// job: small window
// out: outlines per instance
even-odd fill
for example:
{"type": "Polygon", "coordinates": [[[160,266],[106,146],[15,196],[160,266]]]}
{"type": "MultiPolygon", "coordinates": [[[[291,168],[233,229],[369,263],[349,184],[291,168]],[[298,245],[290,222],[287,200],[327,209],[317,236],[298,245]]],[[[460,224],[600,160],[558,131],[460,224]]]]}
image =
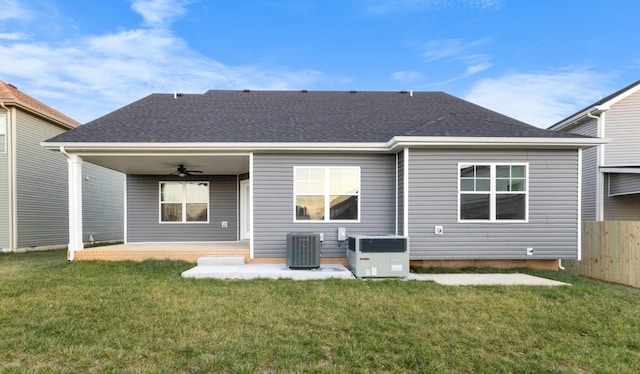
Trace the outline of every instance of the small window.
{"type": "Polygon", "coordinates": [[[356,167],[295,167],[294,171],[295,177],[294,187],[295,211],[295,221],[358,221],[359,214],[360,169],[356,167]]]}
{"type": "Polygon", "coordinates": [[[2,153],[6,152],[6,114],[0,114],[0,153],[2,153]]]}
{"type": "Polygon", "coordinates": [[[208,222],[209,200],[209,186],[208,182],[160,182],[160,222],[167,223],[208,222]]]}
{"type": "Polygon", "coordinates": [[[459,164],[459,219],[463,221],[467,220],[490,221],[527,221],[527,165],[521,164],[478,164],[474,165],[459,164]]]}

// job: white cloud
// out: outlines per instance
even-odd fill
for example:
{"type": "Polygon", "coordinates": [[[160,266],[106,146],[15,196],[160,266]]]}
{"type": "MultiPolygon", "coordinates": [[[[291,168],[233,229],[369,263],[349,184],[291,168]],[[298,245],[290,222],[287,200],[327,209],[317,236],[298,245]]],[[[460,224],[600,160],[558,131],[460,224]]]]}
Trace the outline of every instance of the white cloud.
{"type": "Polygon", "coordinates": [[[184,0],[134,0],[131,6],[132,9],[143,17],[146,25],[155,26],[166,26],[176,19],[187,13],[186,6],[191,2],[184,0]]]}
{"type": "Polygon", "coordinates": [[[31,12],[20,4],[19,0],[0,0],[0,21],[4,21],[14,19],[21,20],[28,19],[32,17],[31,12]]]}
{"type": "MultiPolygon", "coordinates": [[[[266,68],[251,66],[229,66],[207,57],[190,48],[186,42],[161,24],[161,27],[127,29],[111,33],[61,41],[35,43],[17,38],[0,39],[0,76],[5,81],[16,84],[21,90],[50,105],[81,122],[86,122],[154,92],[165,92],[202,93],[209,89],[298,89],[332,81],[343,82],[347,78],[329,77],[317,70],[292,70],[285,68],[266,68]]],[[[165,1],[147,2],[137,1],[133,5],[145,8],[147,22],[164,22],[181,12],[164,9],[156,11],[148,10],[159,5],[170,5],[165,1]]],[[[181,10],[185,4],[178,2],[176,7],[181,10]]]]}
{"type": "Polygon", "coordinates": [[[510,116],[536,126],[546,128],[590,104],[596,101],[602,96],[614,90],[606,85],[609,80],[606,76],[584,68],[566,68],[556,71],[541,73],[513,73],[498,78],[482,79],[474,84],[465,99],[485,107],[510,116]]]}
{"type": "Polygon", "coordinates": [[[492,42],[490,38],[484,38],[469,42],[464,42],[459,39],[451,39],[435,40],[429,41],[423,45],[423,51],[420,56],[428,63],[433,63],[437,61],[443,60],[448,62],[449,68],[456,68],[456,65],[461,65],[459,69],[464,69],[461,73],[442,82],[432,83],[432,85],[442,85],[451,83],[469,77],[486,70],[490,69],[493,65],[488,54],[473,52],[477,49],[492,42]]]}
{"type": "Polygon", "coordinates": [[[418,71],[400,71],[392,73],[391,78],[393,80],[395,80],[402,83],[409,83],[422,79],[422,73],[418,71]]]}
{"type": "Polygon", "coordinates": [[[20,32],[14,32],[10,33],[0,33],[0,39],[5,40],[17,40],[26,39],[27,37],[28,36],[24,33],[20,32]]]}

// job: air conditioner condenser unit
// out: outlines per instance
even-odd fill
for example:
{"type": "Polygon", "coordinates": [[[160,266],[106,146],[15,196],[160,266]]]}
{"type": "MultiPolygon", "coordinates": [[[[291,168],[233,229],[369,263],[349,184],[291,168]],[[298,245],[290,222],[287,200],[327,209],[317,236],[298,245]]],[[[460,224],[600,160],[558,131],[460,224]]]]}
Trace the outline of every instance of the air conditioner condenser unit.
{"type": "Polygon", "coordinates": [[[287,250],[286,257],[287,267],[293,269],[311,269],[320,267],[320,260],[321,242],[319,233],[287,233],[287,250]]]}

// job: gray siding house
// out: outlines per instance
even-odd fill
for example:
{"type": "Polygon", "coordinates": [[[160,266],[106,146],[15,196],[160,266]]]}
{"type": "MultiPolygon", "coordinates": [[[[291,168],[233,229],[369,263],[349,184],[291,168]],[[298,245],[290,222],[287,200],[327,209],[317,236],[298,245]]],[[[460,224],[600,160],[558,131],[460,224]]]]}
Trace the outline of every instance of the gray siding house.
{"type": "Polygon", "coordinates": [[[592,104],[552,126],[550,129],[563,132],[606,138],[609,142],[584,151],[582,163],[582,219],[592,221],[615,220],[640,220],[640,80],[592,104]]]}
{"type": "MultiPolygon", "coordinates": [[[[0,81],[0,248],[2,252],[8,252],[68,245],[69,238],[67,158],[62,154],[50,152],[41,147],[40,143],[47,139],[64,133],[80,124],[76,121],[20,91],[14,86],[0,81]]],[[[85,203],[83,214],[84,228],[83,239],[88,242],[91,237],[98,241],[119,240],[123,238],[123,219],[124,175],[95,165],[86,164],[84,170],[84,178],[81,188],[85,203]]]]}
{"type": "MultiPolygon", "coordinates": [[[[409,236],[411,260],[425,264],[446,261],[467,264],[479,261],[557,268],[558,259],[579,259],[581,167],[583,150],[602,143],[599,138],[540,129],[441,92],[384,92],[234,91],[212,90],[202,94],[153,94],[77,128],[43,142],[46,149],[63,151],[70,156],[69,177],[79,183],[81,160],[126,173],[126,243],[248,242],[248,261],[284,261],[286,250],[286,234],[294,231],[323,233],[322,261],[335,261],[345,258],[346,243],[338,241],[337,230],[344,227],[348,234],[396,234],[409,236]]],[[[71,227],[71,237],[77,238],[70,251],[82,251],[78,230],[71,227]]],[[[70,202],[72,212],[84,204],[80,198],[70,202]]]]}

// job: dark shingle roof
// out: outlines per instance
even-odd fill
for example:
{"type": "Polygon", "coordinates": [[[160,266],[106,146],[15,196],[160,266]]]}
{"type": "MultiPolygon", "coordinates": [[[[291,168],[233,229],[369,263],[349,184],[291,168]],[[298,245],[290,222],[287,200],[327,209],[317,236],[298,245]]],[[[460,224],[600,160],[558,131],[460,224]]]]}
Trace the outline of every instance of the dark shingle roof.
{"type": "Polygon", "coordinates": [[[202,94],[153,94],[77,128],[49,140],[49,142],[149,142],[157,143],[178,142],[386,142],[395,136],[509,137],[565,138],[578,136],[537,128],[442,92],[347,92],[325,91],[236,91],[212,90],[202,94]]]}

